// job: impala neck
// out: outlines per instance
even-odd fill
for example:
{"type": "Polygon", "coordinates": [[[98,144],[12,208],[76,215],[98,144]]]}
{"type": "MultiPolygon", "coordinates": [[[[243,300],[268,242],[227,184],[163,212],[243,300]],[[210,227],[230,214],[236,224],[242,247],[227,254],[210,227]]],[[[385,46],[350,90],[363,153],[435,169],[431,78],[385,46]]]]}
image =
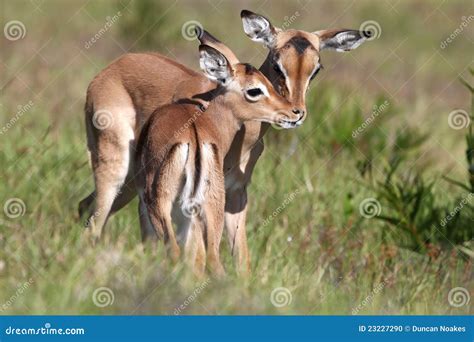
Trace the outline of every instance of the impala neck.
{"type": "Polygon", "coordinates": [[[243,121],[241,115],[239,115],[238,104],[234,104],[232,100],[229,93],[219,93],[213,100],[209,102],[209,105],[206,111],[212,118],[216,124],[219,131],[224,152],[227,153],[234,138],[234,137],[242,125],[243,121]]]}

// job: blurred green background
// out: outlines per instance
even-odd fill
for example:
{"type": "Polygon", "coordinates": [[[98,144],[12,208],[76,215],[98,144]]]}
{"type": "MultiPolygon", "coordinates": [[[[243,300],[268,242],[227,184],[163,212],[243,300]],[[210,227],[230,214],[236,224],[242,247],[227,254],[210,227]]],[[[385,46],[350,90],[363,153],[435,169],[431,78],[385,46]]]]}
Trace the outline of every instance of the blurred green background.
{"type": "Polygon", "coordinates": [[[5,314],[144,314],[174,314],[180,306],[179,314],[463,314],[473,312],[468,303],[453,305],[453,289],[462,288],[466,300],[473,291],[473,227],[472,188],[473,156],[471,93],[459,78],[473,84],[474,1],[167,1],[1,0],[0,76],[1,204],[5,208],[0,215],[0,313],[5,314]],[[357,28],[371,20],[379,25],[379,37],[348,53],[322,52],[323,71],[315,78],[307,95],[309,117],[302,127],[291,131],[271,131],[266,137],[266,150],[257,165],[249,191],[250,205],[248,228],[253,274],[249,279],[236,278],[225,239],[222,253],[229,276],[223,281],[194,279],[179,267],[170,268],[162,252],[141,248],[135,201],[108,222],[105,242],[93,248],[84,241],[76,211],[78,202],[93,189],[92,175],[87,159],[83,109],[87,85],[98,72],[120,55],[132,51],[157,51],[197,70],[198,64],[197,41],[182,36],[183,25],[195,20],[230,47],[241,60],[259,67],[267,55],[266,49],[245,37],[239,14],[243,8],[268,16],[274,26],[312,31],[328,28],[357,28]],[[372,198],[379,207],[376,217],[368,218],[360,206],[372,198]],[[450,120],[453,110],[460,110],[467,124],[454,128],[450,120]],[[9,214],[7,202],[19,198],[20,214],[9,214]],[[107,287],[107,305],[97,304],[97,292],[107,287]],[[371,116],[372,120],[359,135],[353,133],[371,116]],[[283,287],[283,303],[274,300],[283,287]]]}

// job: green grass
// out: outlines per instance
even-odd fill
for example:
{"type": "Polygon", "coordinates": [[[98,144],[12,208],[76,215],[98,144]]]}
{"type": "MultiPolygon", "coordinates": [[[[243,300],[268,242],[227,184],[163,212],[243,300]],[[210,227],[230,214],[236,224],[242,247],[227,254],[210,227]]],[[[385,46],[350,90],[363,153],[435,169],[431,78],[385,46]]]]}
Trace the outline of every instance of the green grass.
{"type": "MultiPolygon", "coordinates": [[[[447,304],[447,294],[451,288],[469,283],[469,263],[456,254],[445,253],[435,260],[397,247],[391,240],[385,240],[383,232],[390,228],[373,219],[362,219],[357,208],[361,199],[375,195],[357,180],[355,164],[350,151],[343,150],[335,156],[320,156],[306,143],[297,144],[297,152],[292,154],[287,142],[298,141],[302,133],[298,131],[269,133],[267,148],[258,166],[250,190],[249,237],[253,273],[250,279],[240,280],[233,273],[232,262],[224,242],[222,252],[229,275],[224,281],[212,280],[183,314],[231,313],[262,314],[349,314],[383,282],[383,289],[359,313],[389,313],[424,314],[467,313],[466,309],[454,309],[447,304]],[[270,301],[271,292],[279,286],[291,290],[292,303],[277,309],[270,301]],[[294,198],[269,224],[263,221],[287,199],[294,198]],[[285,139],[273,142],[277,136],[285,139]]],[[[171,269],[161,250],[141,249],[135,201],[109,221],[104,242],[94,248],[88,245],[76,217],[77,202],[92,189],[90,170],[86,162],[82,127],[73,123],[66,125],[58,137],[46,132],[47,122],[38,121],[40,114],[33,110],[20,124],[25,127],[34,122],[36,135],[18,126],[9,132],[0,163],[5,166],[0,175],[8,183],[2,189],[2,198],[20,197],[27,207],[24,215],[14,219],[2,217],[0,258],[2,262],[0,302],[7,302],[21,283],[31,278],[34,283],[3,312],[40,314],[53,313],[141,313],[172,314],[203,280],[194,280],[179,267],[171,269]],[[99,309],[92,301],[93,290],[104,285],[114,292],[114,305],[99,309]]],[[[317,118],[312,116],[307,124],[312,127],[317,118]]]]}
{"type": "MultiPolygon", "coordinates": [[[[416,96],[388,93],[380,85],[392,85],[399,81],[391,75],[402,66],[411,69],[401,85],[417,70],[390,57],[380,69],[367,67],[389,46],[394,48],[418,22],[415,13],[405,3],[396,8],[407,18],[407,27],[392,29],[394,17],[384,17],[382,4],[373,8],[359,7],[338,22],[343,26],[373,18],[385,23],[383,38],[360,48],[353,58],[329,53],[323,56],[325,68],[308,93],[309,118],[300,129],[289,131],[271,131],[266,137],[266,148],[256,168],[249,191],[250,207],[247,226],[253,273],[247,280],[236,277],[226,240],[222,244],[222,256],[228,275],[225,279],[195,279],[180,265],[170,266],[162,249],[143,248],[140,241],[136,199],[108,222],[103,243],[93,247],[89,245],[77,217],[77,203],[94,188],[87,159],[82,109],[86,87],[93,75],[122,52],[111,39],[126,47],[132,36],[121,37],[119,27],[114,27],[91,50],[78,53],[74,46],[81,46],[97,31],[106,15],[113,15],[119,8],[115,2],[93,2],[84,8],[97,20],[81,12],[58,32],[59,18],[48,12],[52,20],[39,33],[32,29],[45,17],[24,15],[29,5],[20,1],[18,6],[5,6],[5,17],[23,20],[28,28],[28,38],[15,43],[5,42],[2,59],[6,64],[0,108],[1,127],[17,114],[17,106],[35,102],[8,130],[1,134],[0,205],[15,197],[25,203],[24,214],[13,219],[0,211],[0,314],[173,314],[183,305],[180,314],[471,314],[469,305],[456,307],[449,304],[448,293],[457,286],[473,292],[472,259],[446,241],[433,243],[436,253],[405,247],[406,238],[401,230],[382,220],[362,217],[358,207],[365,198],[380,199],[382,215],[397,215],[397,202],[385,201],[377,184],[387,178],[386,166],[396,153],[396,132],[409,132],[409,137],[417,137],[410,126],[417,126],[427,137],[423,145],[405,149],[406,168],[425,177],[438,208],[452,208],[462,194],[459,188],[441,179],[445,174],[466,184],[464,131],[451,130],[447,124],[447,114],[455,107],[468,108],[470,99],[457,84],[441,95],[441,102],[431,103],[431,76],[438,54],[406,87],[416,90],[416,96]],[[371,113],[374,105],[390,102],[389,109],[378,116],[357,139],[350,135],[371,113]],[[106,286],[113,292],[114,302],[102,308],[93,302],[94,291],[106,286]],[[272,292],[281,287],[288,289],[275,299],[292,299],[281,307],[271,302],[272,292]],[[47,62],[37,56],[28,64],[29,52],[34,53],[50,36],[53,41],[40,53],[47,62]],[[379,83],[364,82],[367,70],[373,72],[379,83]]],[[[422,45],[411,35],[398,52],[405,61],[413,55],[421,59],[454,29],[463,3],[441,7],[452,19],[447,30],[435,26],[422,45]]],[[[467,57],[461,37],[443,53],[452,65],[454,70],[442,63],[440,76],[446,85],[465,70],[467,57]]],[[[238,10],[227,3],[221,10],[236,17],[228,31],[236,33],[235,46],[240,55],[253,57],[257,46],[244,38],[238,20],[238,10]]],[[[181,41],[175,46],[166,40],[173,53],[196,65],[196,42],[181,41]]],[[[272,10],[266,6],[267,14],[278,21],[299,7],[296,3],[272,10]]],[[[192,19],[179,3],[170,13],[178,18],[192,19]]],[[[294,26],[310,29],[315,20],[303,16],[294,26]]],[[[182,23],[170,18],[167,22],[178,33],[182,23]]],[[[328,18],[341,12],[342,3],[329,10],[328,18]]],[[[60,6],[61,1],[44,4],[44,10],[60,6]]],[[[428,14],[436,5],[418,3],[428,14]]],[[[199,20],[206,20],[207,12],[196,9],[199,20]]],[[[431,208],[427,202],[422,217],[430,216],[431,208]]],[[[83,3],[78,1],[75,8],[66,13],[70,17],[83,3]]],[[[458,228],[472,233],[472,223],[458,228]]],[[[435,12],[434,21],[445,17],[435,12]]],[[[315,5],[314,14],[323,10],[315,5]]],[[[231,34],[224,40],[233,43],[231,34]]]]}

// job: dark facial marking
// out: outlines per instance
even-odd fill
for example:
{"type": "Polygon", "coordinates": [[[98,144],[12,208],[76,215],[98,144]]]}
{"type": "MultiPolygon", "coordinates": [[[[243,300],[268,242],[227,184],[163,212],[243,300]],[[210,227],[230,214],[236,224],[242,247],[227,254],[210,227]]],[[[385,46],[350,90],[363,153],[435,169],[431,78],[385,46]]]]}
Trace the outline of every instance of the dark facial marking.
{"type": "Polygon", "coordinates": [[[299,36],[297,36],[292,38],[287,42],[292,46],[293,46],[299,55],[302,55],[308,47],[311,47],[312,49],[312,45],[306,38],[299,36]]]}
{"type": "Polygon", "coordinates": [[[247,63],[244,63],[245,69],[246,76],[247,75],[252,75],[256,70],[256,68],[255,68],[251,65],[247,63]]]}

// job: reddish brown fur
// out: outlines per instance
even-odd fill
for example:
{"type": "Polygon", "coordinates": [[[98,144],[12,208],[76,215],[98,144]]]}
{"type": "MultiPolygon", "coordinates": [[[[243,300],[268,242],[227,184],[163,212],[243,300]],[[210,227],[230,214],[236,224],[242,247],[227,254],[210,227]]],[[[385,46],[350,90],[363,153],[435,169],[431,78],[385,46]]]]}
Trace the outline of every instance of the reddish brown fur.
{"type": "Polygon", "coordinates": [[[176,260],[181,253],[171,223],[172,208],[177,199],[188,200],[182,198],[188,177],[192,177],[195,190],[200,178],[205,179],[206,189],[202,199],[202,213],[191,219],[191,226],[186,238],[185,246],[187,258],[197,273],[201,273],[203,269],[202,256],[204,254],[211,270],[217,274],[222,274],[223,270],[219,257],[219,247],[224,221],[224,203],[225,197],[223,168],[224,158],[230,147],[234,136],[243,121],[263,119],[279,123],[281,118],[297,121],[301,116],[292,113],[293,105],[275,92],[269,82],[256,70],[249,71],[248,65],[240,64],[233,67],[234,81],[225,88],[218,88],[212,92],[212,98],[206,111],[202,113],[196,105],[186,104],[174,104],[163,106],[154,112],[144,127],[137,145],[136,160],[136,173],[137,187],[140,194],[141,215],[149,215],[151,223],[158,237],[164,239],[168,246],[172,259],[176,260]],[[250,102],[244,99],[244,88],[250,84],[263,84],[268,88],[269,96],[260,98],[257,102],[250,102]],[[183,156],[176,151],[186,151],[186,159],[183,163],[183,156]],[[192,176],[186,172],[189,168],[193,169],[192,176]],[[206,153],[199,152],[206,148],[211,149],[206,153]],[[206,252],[201,250],[204,245],[206,252]]]}
{"type": "MultiPolygon", "coordinates": [[[[133,150],[135,143],[134,139],[140,131],[143,124],[155,108],[181,98],[192,97],[204,106],[207,102],[195,94],[202,94],[212,88],[211,83],[204,77],[159,54],[127,54],[117,60],[95,77],[88,90],[86,109],[86,125],[96,190],[79,203],[79,211],[81,216],[88,210],[93,217],[90,222],[96,236],[100,236],[102,228],[110,214],[118,210],[128,203],[136,194],[131,176],[126,174],[132,164],[126,156],[128,151],[133,150]],[[92,125],[93,113],[103,109],[111,111],[115,124],[112,128],[100,131],[92,125]]],[[[245,224],[247,207],[247,196],[246,189],[256,163],[263,150],[263,137],[269,125],[256,122],[247,122],[236,134],[225,160],[226,198],[226,224],[230,245],[240,271],[248,272],[250,264],[246,239],[245,224]]],[[[315,64],[319,59],[320,40],[329,38],[342,30],[327,30],[314,33],[297,30],[284,31],[271,27],[272,31],[276,36],[275,45],[271,47],[268,57],[260,69],[280,92],[300,109],[305,110],[304,94],[306,90],[305,85],[315,64]],[[288,78],[292,81],[288,90],[283,79],[273,69],[271,57],[277,53],[280,55],[280,59],[288,73],[288,78]],[[286,46],[292,38],[297,36],[307,38],[311,43],[312,47],[299,54],[293,45],[286,46]]],[[[210,35],[202,35],[202,42],[215,47],[226,55],[228,60],[233,60],[234,56],[230,49],[210,35]]]]}

